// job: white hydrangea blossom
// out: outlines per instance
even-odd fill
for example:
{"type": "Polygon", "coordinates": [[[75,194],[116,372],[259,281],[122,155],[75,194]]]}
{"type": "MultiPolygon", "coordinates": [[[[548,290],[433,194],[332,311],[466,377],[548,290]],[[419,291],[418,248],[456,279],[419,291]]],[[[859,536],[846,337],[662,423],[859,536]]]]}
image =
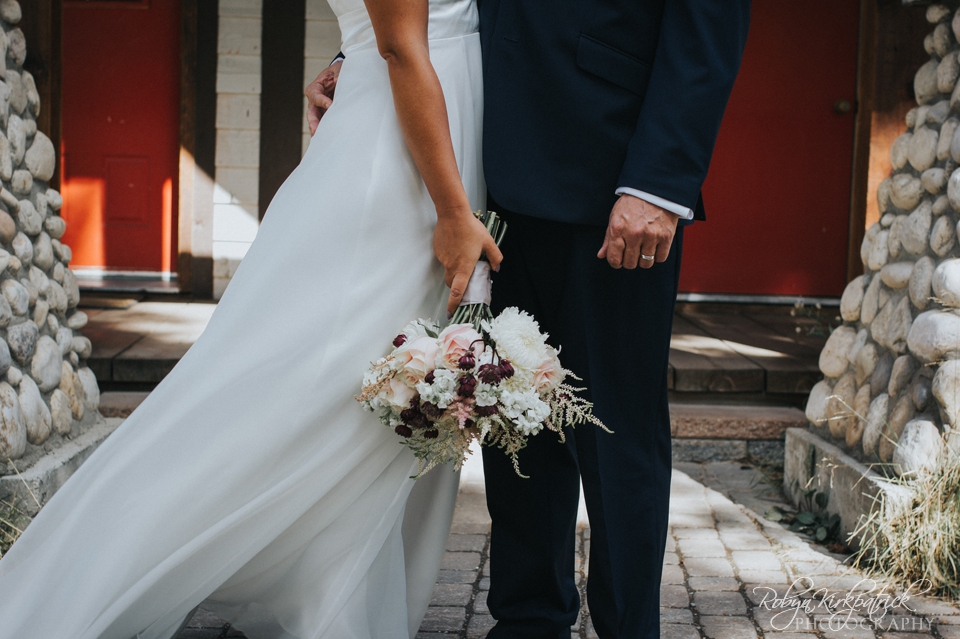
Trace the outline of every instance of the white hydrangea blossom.
{"type": "Polygon", "coordinates": [[[474,393],[475,400],[477,406],[491,406],[497,404],[500,394],[500,390],[498,386],[480,382],[477,386],[474,393]]]}
{"type": "Polygon", "coordinates": [[[436,369],[434,372],[434,379],[433,383],[422,382],[417,385],[417,390],[422,400],[437,405],[440,409],[445,409],[454,401],[456,394],[457,373],[446,369],[436,369]]]}
{"type": "Polygon", "coordinates": [[[517,428],[525,435],[529,436],[537,434],[543,427],[543,422],[550,416],[550,406],[543,401],[538,393],[534,390],[514,391],[507,390],[502,393],[501,400],[504,407],[504,413],[507,417],[516,422],[517,428]]]}

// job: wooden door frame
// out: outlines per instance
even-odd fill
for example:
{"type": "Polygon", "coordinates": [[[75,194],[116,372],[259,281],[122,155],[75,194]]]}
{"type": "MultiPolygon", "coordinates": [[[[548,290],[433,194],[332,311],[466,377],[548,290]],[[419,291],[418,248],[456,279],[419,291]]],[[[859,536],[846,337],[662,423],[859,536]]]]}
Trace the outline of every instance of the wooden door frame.
{"type": "Polygon", "coordinates": [[[861,0],[859,21],[856,102],[850,212],[848,236],[847,282],[863,273],[863,265],[860,259],[860,246],[864,238],[867,209],[867,194],[869,179],[871,128],[876,86],[877,0],[861,0]]]}

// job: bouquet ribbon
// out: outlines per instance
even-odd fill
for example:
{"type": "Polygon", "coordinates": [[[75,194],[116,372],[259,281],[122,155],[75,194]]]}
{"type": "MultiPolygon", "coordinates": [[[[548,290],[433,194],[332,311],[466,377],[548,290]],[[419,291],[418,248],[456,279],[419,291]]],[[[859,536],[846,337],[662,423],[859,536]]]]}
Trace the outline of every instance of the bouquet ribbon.
{"type": "Polygon", "coordinates": [[[492,283],[490,274],[491,270],[490,264],[484,260],[480,260],[476,264],[460,303],[460,306],[475,304],[483,304],[489,306],[492,298],[492,283]]]}

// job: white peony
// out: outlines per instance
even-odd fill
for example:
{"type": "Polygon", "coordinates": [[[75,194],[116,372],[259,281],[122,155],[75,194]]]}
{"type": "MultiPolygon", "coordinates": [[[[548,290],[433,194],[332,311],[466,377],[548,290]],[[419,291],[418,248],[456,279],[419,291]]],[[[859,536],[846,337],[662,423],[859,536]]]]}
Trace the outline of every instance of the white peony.
{"type": "Polygon", "coordinates": [[[491,321],[482,323],[484,328],[495,342],[500,355],[510,361],[516,370],[522,370],[531,373],[537,371],[547,356],[546,335],[541,332],[538,324],[532,316],[514,307],[508,307],[500,315],[491,321]]]}

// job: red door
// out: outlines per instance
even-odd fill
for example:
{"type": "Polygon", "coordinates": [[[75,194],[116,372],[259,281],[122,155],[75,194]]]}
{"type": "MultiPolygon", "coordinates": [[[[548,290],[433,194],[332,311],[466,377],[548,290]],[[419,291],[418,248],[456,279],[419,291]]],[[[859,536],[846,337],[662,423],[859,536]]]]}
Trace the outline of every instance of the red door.
{"type": "Polygon", "coordinates": [[[64,240],[74,250],[71,266],[123,270],[169,272],[175,269],[179,139],[180,0],[65,0],[63,4],[62,49],[62,132],[64,217],[68,223],[64,240]]]}
{"type": "Polygon", "coordinates": [[[708,222],[696,224],[686,232],[680,290],[687,292],[826,296],[841,295],[845,283],[850,202],[854,120],[853,110],[844,114],[837,100],[855,101],[859,0],[752,0],[752,22],[742,66],[727,109],[704,190],[708,222]]]}

